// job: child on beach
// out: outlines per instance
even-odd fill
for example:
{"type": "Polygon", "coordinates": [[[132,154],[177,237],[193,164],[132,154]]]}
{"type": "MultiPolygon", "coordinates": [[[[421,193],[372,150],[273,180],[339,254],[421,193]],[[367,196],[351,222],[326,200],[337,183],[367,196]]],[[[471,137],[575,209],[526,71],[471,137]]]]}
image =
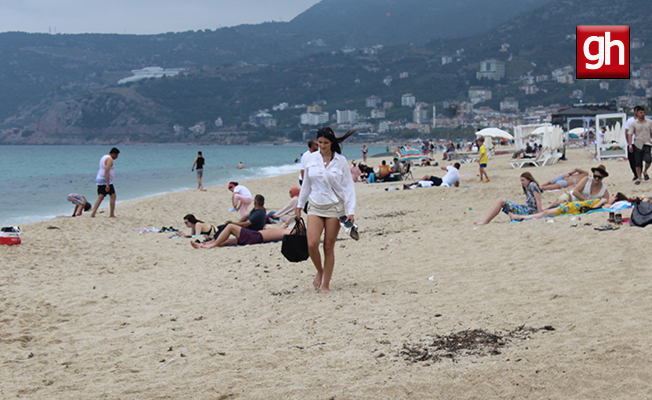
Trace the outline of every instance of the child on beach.
{"type": "Polygon", "coordinates": [[[67,200],[71,202],[75,205],[73,212],[72,217],[81,216],[83,211],[88,211],[91,209],[92,205],[87,201],[85,197],[77,193],[72,193],[67,196],[67,200]]]}
{"type": "Polygon", "coordinates": [[[485,169],[487,165],[488,158],[486,149],[484,145],[484,138],[480,136],[477,140],[479,151],[479,158],[478,158],[480,177],[478,183],[485,182],[489,182],[489,179],[485,169]]]}
{"type": "Polygon", "coordinates": [[[526,196],[526,205],[519,205],[514,203],[509,200],[502,198],[497,199],[494,205],[485,219],[474,223],[476,225],[484,225],[489,223],[502,210],[505,214],[528,215],[542,212],[541,191],[539,185],[530,172],[524,172],[520,177],[522,188],[526,196]]]}

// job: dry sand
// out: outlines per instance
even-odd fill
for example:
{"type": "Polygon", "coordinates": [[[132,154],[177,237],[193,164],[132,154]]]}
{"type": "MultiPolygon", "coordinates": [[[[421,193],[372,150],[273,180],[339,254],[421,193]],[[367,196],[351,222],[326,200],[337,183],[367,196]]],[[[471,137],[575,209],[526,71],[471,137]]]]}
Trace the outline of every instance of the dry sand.
{"type": "MultiPolygon", "coordinates": [[[[547,167],[512,170],[508,164],[509,156],[494,156],[488,166],[491,183],[477,183],[477,164],[462,165],[462,187],[385,191],[393,183],[356,184],[358,203],[356,218],[361,238],[357,243],[341,232],[336,247],[336,266],[330,294],[321,296],[311,287],[315,269],[309,261],[293,264],[282,258],[279,243],[201,250],[192,250],[188,239],[169,239],[167,234],[138,232],[143,227],[181,226],[186,212],[215,225],[230,217],[230,194],[224,186],[119,203],[116,219],[108,219],[106,208],[95,219],[62,217],[23,227],[23,245],[0,247],[0,398],[53,399],[250,399],[557,398],[623,399],[652,397],[651,271],[647,230],[625,226],[615,231],[598,231],[593,228],[606,223],[607,212],[510,224],[503,213],[487,226],[474,227],[499,196],[523,203],[518,176],[527,169],[541,182],[577,167],[588,169],[597,164],[582,150],[572,150],[567,160],[547,167]],[[419,348],[437,337],[475,328],[502,335],[523,325],[527,328],[554,327],[530,333],[527,339],[512,338],[496,351],[479,349],[485,356],[461,351],[438,361],[413,361],[400,354],[405,345],[419,348]]],[[[245,183],[254,192],[266,195],[268,209],[280,208],[287,200],[287,188],[296,184],[296,174],[245,183]]],[[[627,163],[607,160],[609,192],[622,191],[631,196],[651,193],[652,181],[634,187],[627,163]]],[[[437,167],[414,168],[415,177],[445,173],[437,167]]],[[[555,200],[560,192],[544,193],[544,205],[555,200]]]]}

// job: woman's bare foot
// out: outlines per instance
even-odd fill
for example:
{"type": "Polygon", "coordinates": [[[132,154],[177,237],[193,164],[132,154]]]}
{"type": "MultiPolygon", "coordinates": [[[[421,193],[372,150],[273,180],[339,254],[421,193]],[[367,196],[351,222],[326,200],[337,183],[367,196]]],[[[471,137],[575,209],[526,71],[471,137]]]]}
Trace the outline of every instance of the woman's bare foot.
{"type": "Polygon", "coordinates": [[[314,285],[315,289],[319,289],[321,287],[322,281],[322,273],[320,272],[318,272],[313,282],[313,287],[314,285]]]}
{"type": "Polygon", "coordinates": [[[204,247],[200,244],[202,243],[198,243],[194,241],[191,241],[190,243],[193,248],[198,249],[204,247]]]}
{"type": "Polygon", "coordinates": [[[320,292],[322,294],[328,294],[330,292],[329,289],[330,288],[322,288],[320,292]]]}
{"type": "Polygon", "coordinates": [[[484,221],[480,221],[478,222],[474,222],[474,225],[485,225],[488,223],[484,221]]]}

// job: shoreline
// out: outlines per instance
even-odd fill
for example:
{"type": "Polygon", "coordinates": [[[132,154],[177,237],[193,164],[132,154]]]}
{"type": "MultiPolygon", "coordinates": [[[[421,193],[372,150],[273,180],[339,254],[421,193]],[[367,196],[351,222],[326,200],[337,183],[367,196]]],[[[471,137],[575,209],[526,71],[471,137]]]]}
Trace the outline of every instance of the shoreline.
{"type": "MultiPolygon", "coordinates": [[[[3,396],[58,399],[99,397],[124,398],[162,397],[271,398],[429,398],[436,392],[447,398],[645,398],[649,390],[652,335],[648,328],[652,272],[648,264],[646,231],[623,225],[614,231],[593,230],[606,222],[607,212],[510,223],[502,213],[486,226],[476,227],[472,223],[484,217],[498,196],[524,203],[518,176],[530,171],[540,183],[576,167],[587,169],[597,165],[582,149],[567,151],[568,160],[540,168],[511,169],[508,155],[489,158],[489,183],[477,183],[477,164],[463,164],[461,187],[385,191],[390,187],[402,187],[401,183],[356,184],[359,242],[340,232],[335,247],[335,267],[330,294],[320,295],[311,287],[315,269],[311,262],[289,263],[280,253],[281,243],[194,250],[187,239],[169,239],[165,233],[139,233],[140,227],[179,227],[187,212],[212,225],[229,218],[231,193],[223,185],[129,201],[116,206],[117,220],[100,213],[94,219],[61,217],[24,228],[22,245],[0,247],[5,264],[0,271],[0,313],[4,316],[0,348],[5,361],[0,373],[3,396]],[[423,347],[438,337],[476,330],[503,335],[505,343],[495,351],[460,351],[449,357],[419,361],[405,357],[405,348],[423,347]],[[527,340],[506,335],[521,326],[530,333],[527,340]]],[[[286,188],[297,185],[296,173],[247,181],[250,191],[265,195],[267,210],[283,206],[289,199],[286,188]]],[[[635,187],[627,163],[606,159],[609,191],[621,191],[630,196],[642,195],[651,188],[649,181],[635,187]]],[[[437,167],[415,167],[415,178],[444,172],[437,167]]],[[[555,200],[560,192],[543,192],[543,205],[555,200]]]]}

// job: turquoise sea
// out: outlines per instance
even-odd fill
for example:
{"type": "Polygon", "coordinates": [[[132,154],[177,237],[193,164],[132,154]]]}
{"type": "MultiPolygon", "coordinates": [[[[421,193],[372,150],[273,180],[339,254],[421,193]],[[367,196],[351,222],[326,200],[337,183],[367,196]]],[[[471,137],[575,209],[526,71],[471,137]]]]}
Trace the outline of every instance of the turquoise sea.
{"type": "MultiPolygon", "coordinates": [[[[118,202],[171,192],[197,188],[196,174],[190,170],[198,151],[202,151],[206,160],[203,181],[205,187],[224,184],[230,181],[243,181],[280,175],[300,171],[300,165],[294,162],[308,147],[299,144],[276,146],[136,145],[116,145],[121,152],[115,163],[115,184],[118,202]],[[246,169],[237,170],[236,166],[241,161],[246,169]]],[[[15,225],[47,220],[60,215],[70,215],[74,206],[65,199],[69,193],[81,193],[93,204],[97,196],[95,181],[100,158],[110,151],[111,145],[59,146],[0,146],[0,226],[15,225]]],[[[347,159],[361,160],[361,144],[345,144],[342,149],[347,159]]],[[[369,146],[369,155],[386,151],[384,146],[369,146]]],[[[106,200],[102,206],[109,206],[106,200]]]]}

